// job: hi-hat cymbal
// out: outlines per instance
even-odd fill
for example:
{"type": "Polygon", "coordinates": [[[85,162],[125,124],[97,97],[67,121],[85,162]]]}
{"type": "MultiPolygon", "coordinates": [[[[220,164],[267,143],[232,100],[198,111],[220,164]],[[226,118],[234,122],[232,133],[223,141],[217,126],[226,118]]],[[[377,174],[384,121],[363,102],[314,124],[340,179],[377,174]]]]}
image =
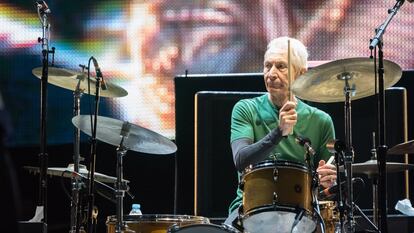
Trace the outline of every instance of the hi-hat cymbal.
{"type": "MultiPolygon", "coordinates": [[[[87,75],[82,73],[77,72],[66,69],[53,67],[48,67],[48,83],[67,89],[75,91],[80,79],[80,83],[79,87],[82,93],[87,94],[88,92],[88,82],[87,75]]],[[[100,91],[100,96],[105,97],[122,97],[128,94],[126,90],[112,83],[105,81],[107,87],[106,90],[102,90],[102,85],[100,91]]],[[[96,79],[92,78],[90,80],[90,86],[91,94],[94,95],[96,94],[96,79]]],[[[42,67],[32,69],[32,73],[41,80],[42,72],[42,67]]]]}
{"type": "MultiPolygon", "coordinates": [[[[336,60],[313,68],[302,75],[295,80],[292,85],[292,90],[295,95],[302,99],[310,101],[323,103],[338,102],[344,102],[345,100],[344,88],[346,84],[345,80],[348,80],[349,87],[353,90],[351,96],[353,100],[362,98],[376,94],[375,93],[375,83],[374,60],[367,58],[347,58],[349,59],[336,60]]],[[[395,63],[388,60],[384,60],[384,87],[387,88],[393,86],[401,78],[402,70],[400,66],[395,63]]]]}
{"type": "MultiPolygon", "coordinates": [[[[377,160],[368,160],[368,161],[361,163],[356,163],[352,164],[352,167],[353,173],[360,174],[373,175],[377,175],[378,173],[378,167],[377,160]]],[[[387,162],[386,165],[387,173],[392,173],[399,172],[411,169],[414,169],[414,165],[394,162],[387,162]]],[[[341,173],[344,170],[342,165],[341,167],[340,165],[340,169],[341,173]]]]}
{"type": "Polygon", "coordinates": [[[410,141],[396,145],[390,149],[388,150],[388,154],[414,154],[414,140],[412,140],[410,141]]]}
{"type": "MultiPolygon", "coordinates": [[[[78,173],[74,171],[74,167],[73,164],[69,164],[68,167],[51,167],[47,168],[47,174],[52,176],[56,176],[70,178],[75,177],[86,178],[88,175],[88,171],[85,165],[80,165],[78,173]]],[[[116,177],[112,177],[107,175],[96,172],[94,172],[94,174],[95,180],[106,183],[115,183],[117,179],[116,177]]],[[[24,169],[28,170],[30,172],[37,173],[41,172],[40,171],[39,167],[24,166],[24,169]]],[[[125,183],[130,181],[124,179],[125,183]]]]}
{"type": "MultiPolygon", "coordinates": [[[[131,123],[106,117],[98,116],[97,121],[97,125],[96,138],[102,141],[115,146],[119,146],[122,139],[121,134],[125,134],[128,136],[124,138],[123,145],[128,150],[132,150],[138,152],[150,154],[171,154],[176,152],[177,148],[175,144],[170,140],[148,129],[135,125],[131,123]]],[[[79,115],[72,118],[72,123],[83,132],[90,136],[92,135],[90,119],[90,115],[79,115]]]]}

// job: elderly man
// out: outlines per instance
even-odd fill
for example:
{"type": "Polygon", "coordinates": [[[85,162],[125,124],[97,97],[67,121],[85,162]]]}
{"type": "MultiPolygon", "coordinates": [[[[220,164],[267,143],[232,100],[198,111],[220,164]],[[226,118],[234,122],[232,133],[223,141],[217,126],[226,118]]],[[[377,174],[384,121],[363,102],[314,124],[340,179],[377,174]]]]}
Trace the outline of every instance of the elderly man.
{"type": "MultiPolygon", "coordinates": [[[[298,40],[286,37],[281,37],[270,41],[264,56],[264,82],[268,93],[258,97],[239,101],[233,108],[231,123],[231,144],[234,162],[239,174],[248,166],[267,160],[278,161],[282,160],[317,167],[320,185],[326,188],[332,186],[336,180],[336,170],[334,165],[325,162],[331,156],[326,147],[326,143],[334,138],[334,129],[331,117],[326,113],[303,102],[289,93],[288,60],[288,41],[290,41],[291,56],[290,60],[292,81],[307,71],[307,61],[308,53],[306,47],[298,40]],[[315,152],[307,164],[304,147],[296,141],[299,136],[308,138],[315,152]]],[[[225,223],[230,224],[237,216],[238,209],[241,205],[243,193],[239,187],[236,199],[232,202],[229,209],[230,215],[225,223]]]]}

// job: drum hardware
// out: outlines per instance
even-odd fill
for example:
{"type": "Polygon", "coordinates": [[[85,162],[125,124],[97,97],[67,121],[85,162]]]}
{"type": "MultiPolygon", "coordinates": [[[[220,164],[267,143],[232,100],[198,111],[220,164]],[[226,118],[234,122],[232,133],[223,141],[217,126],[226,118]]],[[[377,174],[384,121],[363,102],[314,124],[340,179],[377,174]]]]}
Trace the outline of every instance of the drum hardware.
{"type": "MultiPolygon", "coordinates": [[[[371,71],[374,61],[367,58],[349,58],[335,61],[323,64],[310,70],[296,79],[292,86],[292,90],[299,98],[311,101],[324,103],[337,102],[344,102],[345,138],[345,145],[341,151],[336,153],[337,168],[339,172],[339,164],[343,163],[343,169],[347,185],[346,190],[347,195],[344,203],[342,200],[341,190],[338,196],[338,208],[340,212],[341,225],[343,225],[344,219],[344,211],[347,214],[346,231],[354,232],[354,227],[353,208],[352,165],[354,154],[352,142],[351,99],[357,99],[376,94],[376,87],[375,82],[376,74],[371,71]]],[[[402,72],[401,68],[396,64],[390,61],[384,61],[383,65],[387,68],[387,74],[383,77],[386,86],[391,86],[395,84],[401,76],[402,72]]]]}
{"type": "Polygon", "coordinates": [[[276,192],[273,192],[273,203],[272,201],[274,207],[275,206],[276,206],[278,201],[278,197],[276,192]]]}
{"type": "Polygon", "coordinates": [[[276,182],[278,178],[279,174],[279,172],[276,166],[273,170],[273,180],[276,182]]]}
{"type": "MultiPolygon", "coordinates": [[[[125,193],[129,190],[127,183],[123,178],[123,156],[125,156],[128,150],[132,150],[138,152],[150,154],[172,154],[176,152],[177,148],[173,142],[166,138],[152,131],[130,123],[106,117],[96,116],[95,125],[99,123],[99,127],[96,128],[95,135],[97,139],[112,145],[117,146],[117,160],[116,167],[117,179],[115,183],[115,195],[117,204],[116,217],[115,232],[120,233],[126,229],[126,225],[123,219],[123,200],[125,193]]],[[[83,132],[91,137],[92,132],[89,115],[79,115],[72,118],[72,123],[83,132]]]]}
{"type": "MultiPolygon", "coordinates": [[[[73,95],[74,99],[73,104],[73,117],[80,115],[80,99],[84,93],[89,94],[84,90],[88,90],[88,85],[92,84],[97,85],[100,80],[94,79],[89,79],[89,66],[79,65],[82,69],[82,72],[77,72],[65,69],[53,67],[49,67],[49,72],[48,83],[70,90],[73,90],[73,95]],[[88,75],[85,74],[85,68],[88,72],[88,75]]],[[[81,208],[79,198],[79,193],[81,188],[78,179],[72,179],[71,217],[70,232],[77,232],[79,223],[81,216],[80,210],[81,208]]],[[[127,92],[122,88],[114,84],[107,83],[104,88],[98,87],[102,90],[95,91],[94,95],[99,91],[100,96],[109,97],[119,97],[126,96],[127,92]]],[[[80,130],[75,127],[74,132],[74,144],[73,167],[72,171],[76,172],[80,172],[80,162],[84,160],[80,155],[79,149],[80,147],[80,130]]],[[[41,78],[42,67],[32,69],[33,75],[39,78],[41,78]]],[[[101,176],[98,173],[98,175],[93,178],[101,176]]]]}
{"type": "Polygon", "coordinates": [[[44,224],[44,227],[47,231],[47,225],[48,219],[47,212],[48,214],[47,191],[47,174],[46,174],[48,165],[47,142],[47,135],[46,137],[47,129],[47,87],[49,72],[49,54],[52,54],[52,67],[54,64],[54,60],[55,48],[49,49],[50,35],[50,24],[48,19],[48,15],[52,13],[48,6],[44,1],[37,1],[35,5],[36,5],[37,12],[42,26],[42,37],[38,37],[38,43],[41,43],[42,51],[42,65],[40,75],[41,80],[40,97],[40,146],[39,161],[40,165],[39,186],[39,201],[37,207],[38,209],[42,209],[42,216],[41,218],[44,224]]]}
{"type": "Polygon", "coordinates": [[[374,51],[374,59],[376,62],[378,54],[378,68],[375,62],[374,68],[376,76],[378,73],[378,82],[374,83],[376,88],[378,83],[377,101],[378,105],[377,112],[377,119],[379,139],[378,142],[378,176],[378,213],[381,233],[388,233],[387,218],[387,201],[386,194],[387,190],[386,163],[387,152],[388,148],[386,144],[385,135],[385,97],[384,92],[386,87],[384,74],[391,72],[384,65],[385,61],[383,51],[383,36],[389,24],[405,1],[401,0],[398,0],[392,9],[388,9],[388,16],[384,23],[382,23],[379,27],[375,29],[375,35],[373,39],[371,39],[369,48],[371,52],[371,58],[374,51]]]}

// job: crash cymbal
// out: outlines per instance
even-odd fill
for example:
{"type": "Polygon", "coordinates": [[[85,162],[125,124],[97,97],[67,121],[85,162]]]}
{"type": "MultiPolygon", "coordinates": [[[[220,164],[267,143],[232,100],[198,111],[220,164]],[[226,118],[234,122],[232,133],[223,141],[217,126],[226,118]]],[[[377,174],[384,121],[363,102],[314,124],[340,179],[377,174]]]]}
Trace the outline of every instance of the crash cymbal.
{"type": "Polygon", "coordinates": [[[412,140],[410,141],[396,145],[390,149],[389,149],[387,153],[390,154],[414,154],[414,140],[412,140]]]}
{"type": "MultiPolygon", "coordinates": [[[[127,133],[128,137],[124,138],[123,145],[128,150],[150,154],[171,154],[176,152],[177,148],[175,144],[170,140],[148,129],[135,125],[131,123],[106,117],[98,116],[97,121],[97,127],[96,138],[102,141],[115,146],[119,146],[122,138],[120,133],[127,133]]],[[[72,118],[72,123],[83,132],[90,136],[92,135],[91,130],[90,115],[79,115],[72,118]]]]}
{"type": "MultiPolygon", "coordinates": [[[[378,169],[377,160],[368,160],[368,161],[361,163],[356,163],[352,164],[352,167],[353,173],[359,174],[374,175],[378,174],[378,169]]],[[[405,171],[405,170],[414,169],[414,165],[394,162],[388,162],[386,163],[387,173],[391,173],[405,171]]],[[[340,166],[340,171],[342,172],[343,170],[343,166],[340,166]]]]}
{"type": "MultiPolygon", "coordinates": [[[[80,89],[82,93],[87,94],[88,90],[88,82],[87,75],[82,73],[73,71],[66,69],[53,67],[49,67],[48,72],[48,82],[54,85],[67,89],[74,91],[80,79],[80,89]]],[[[120,87],[107,81],[105,82],[108,89],[104,90],[100,89],[100,96],[105,97],[122,97],[128,95],[127,91],[120,87]]],[[[95,96],[96,84],[96,79],[92,78],[90,80],[90,86],[91,94],[95,96]]],[[[42,67],[32,69],[32,73],[41,80],[42,72],[42,67]]]]}
{"type": "MultiPolygon", "coordinates": [[[[373,95],[375,94],[375,80],[374,63],[373,59],[365,58],[349,58],[347,59],[338,60],[323,64],[311,69],[296,79],[292,85],[292,90],[295,95],[301,99],[310,101],[323,103],[338,102],[344,102],[345,98],[344,89],[345,85],[345,80],[348,80],[349,87],[354,90],[351,95],[352,100],[358,99],[373,95]]],[[[402,68],[395,63],[388,60],[384,60],[384,87],[387,88],[393,86],[400,78],[402,74],[402,68]]]]}
{"type": "MultiPolygon", "coordinates": [[[[69,178],[76,177],[83,178],[87,178],[88,176],[88,171],[85,165],[80,165],[79,169],[79,173],[74,172],[74,168],[73,164],[69,164],[68,167],[51,167],[47,168],[47,174],[52,176],[56,176],[69,178]]],[[[118,178],[109,176],[96,172],[94,173],[95,177],[95,180],[98,181],[106,183],[115,183],[117,179],[118,178]]],[[[23,168],[29,171],[30,172],[37,173],[41,170],[37,167],[26,166],[23,168]]],[[[124,179],[125,183],[130,181],[124,179]]]]}

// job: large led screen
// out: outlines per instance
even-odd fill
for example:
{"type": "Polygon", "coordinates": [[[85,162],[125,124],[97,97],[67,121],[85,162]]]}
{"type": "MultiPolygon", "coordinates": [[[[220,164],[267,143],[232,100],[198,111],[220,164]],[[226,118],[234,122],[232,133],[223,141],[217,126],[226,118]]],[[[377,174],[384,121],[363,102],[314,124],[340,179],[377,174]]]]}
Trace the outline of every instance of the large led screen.
{"type": "MultiPolygon", "coordinates": [[[[86,65],[91,55],[97,59],[107,82],[116,84],[128,91],[128,95],[121,98],[102,98],[98,114],[131,122],[154,131],[170,138],[174,138],[175,129],[174,92],[173,77],[178,74],[261,72],[263,56],[267,42],[278,36],[287,35],[300,39],[309,48],[311,61],[330,60],[354,57],[366,57],[370,56],[369,43],[376,29],[388,17],[387,9],[393,7],[395,0],[293,0],[289,1],[275,0],[240,1],[224,0],[207,0],[189,1],[185,0],[117,1],[48,0],[51,12],[48,17],[50,24],[50,47],[55,47],[54,63],[56,67],[82,72],[79,65],[86,65]]],[[[0,88],[4,105],[11,115],[14,130],[12,145],[32,145],[39,142],[40,108],[40,80],[32,75],[32,69],[42,65],[41,46],[37,38],[42,36],[42,29],[34,1],[20,0],[1,0],[0,5],[0,88]]],[[[412,69],[414,65],[413,27],[414,23],[414,5],[406,2],[391,22],[383,38],[385,58],[394,61],[404,69],[412,69]]],[[[73,128],[71,121],[73,114],[73,91],[48,84],[48,142],[52,144],[73,142],[73,128]]],[[[83,94],[81,104],[81,114],[89,114],[93,108],[93,98],[83,94]]]]}

